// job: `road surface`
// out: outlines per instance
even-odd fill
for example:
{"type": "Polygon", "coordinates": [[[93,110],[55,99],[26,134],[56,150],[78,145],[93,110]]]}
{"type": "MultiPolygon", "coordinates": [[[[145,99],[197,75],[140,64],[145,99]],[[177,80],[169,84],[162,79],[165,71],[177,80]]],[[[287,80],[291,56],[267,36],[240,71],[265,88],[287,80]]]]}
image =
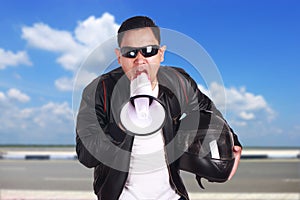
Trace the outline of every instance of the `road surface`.
{"type": "MultiPolygon", "coordinates": [[[[95,198],[92,190],[93,174],[93,170],[84,167],[76,160],[0,160],[0,199],[10,200],[13,199],[27,199],[24,197],[32,195],[45,197],[50,195],[54,199],[53,194],[55,194],[63,199],[74,199],[79,198],[80,194],[84,196],[79,199],[88,199],[95,198]],[[64,195],[68,196],[62,197],[64,195]]],[[[212,199],[233,199],[299,199],[300,185],[300,159],[251,159],[249,160],[241,160],[239,168],[233,179],[225,183],[209,183],[203,179],[203,184],[206,189],[202,190],[197,184],[192,174],[181,172],[192,199],[212,199]]]]}

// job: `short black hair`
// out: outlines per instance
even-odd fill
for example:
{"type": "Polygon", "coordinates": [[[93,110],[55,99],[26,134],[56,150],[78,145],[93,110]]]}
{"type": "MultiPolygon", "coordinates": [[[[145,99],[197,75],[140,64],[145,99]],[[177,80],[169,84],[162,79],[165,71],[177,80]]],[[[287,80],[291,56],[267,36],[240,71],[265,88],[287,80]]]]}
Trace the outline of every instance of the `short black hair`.
{"type": "Polygon", "coordinates": [[[160,45],[161,38],[160,37],[160,30],[158,26],[156,25],[152,19],[146,16],[135,16],[130,18],[129,18],[122,23],[118,31],[118,44],[120,47],[125,31],[126,31],[134,29],[150,27],[155,37],[158,41],[160,45]]]}

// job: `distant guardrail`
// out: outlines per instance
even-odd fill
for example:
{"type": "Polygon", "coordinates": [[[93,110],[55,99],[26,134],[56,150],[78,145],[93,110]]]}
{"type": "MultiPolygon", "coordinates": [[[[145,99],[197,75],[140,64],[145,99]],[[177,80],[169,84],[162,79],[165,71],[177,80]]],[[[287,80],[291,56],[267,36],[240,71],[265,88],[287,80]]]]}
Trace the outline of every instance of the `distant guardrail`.
{"type": "MultiPolygon", "coordinates": [[[[21,150],[16,151],[10,150],[12,151],[0,151],[0,159],[5,160],[5,159],[22,160],[76,160],[77,158],[75,151],[36,151],[30,150],[32,151],[19,151],[21,150]]],[[[300,159],[300,149],[263,149],[265,150],[257,149],[245,149],[242,153],[241,159],[300,159]]]]}

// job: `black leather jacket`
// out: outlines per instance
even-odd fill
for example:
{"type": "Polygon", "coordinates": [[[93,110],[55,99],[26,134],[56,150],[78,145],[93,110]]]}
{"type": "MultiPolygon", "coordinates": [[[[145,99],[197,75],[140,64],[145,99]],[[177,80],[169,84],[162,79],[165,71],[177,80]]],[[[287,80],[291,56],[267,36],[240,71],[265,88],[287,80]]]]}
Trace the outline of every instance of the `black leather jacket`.
{"type": "MultiPolygon", "coordinates": [[[[115,200],[119,198],[127,179],[130,160],[130,154],[133,144],[134,136],[125,133],[118,125],[118,113],[123,104],[129,100],[129,89],[130,83],[121,68],[117,68],[109,73],[102,75],[89,84],[83,92],[81,104],[77,118],[76,133],[76,151],[80,162],[87,167],[91,168],[94,167],[94,191],[100,200],[115,200]]],[[[159,92],[158,99],[164,104],[167,114],[165,124],[163,128],[163,135],[165,146],[168,145],[165,149],[167,163],[170,177],[169,182],[178,194],[186,199],[189,199],[187,191],[180,176],[177,159],[174,154],[172,140],[176,134],[178,127],[178,120],[182,113],[186,113],[197,110],[209,110],[222,117],[221,113],[218,111],[212,101],[199,90],[195,82],[183,69],[171,67],[161,66],[158,72],[159,92]]],[[[235,134],[234,135],[234,141],[235,145],[241,146],[235,134]]]]}

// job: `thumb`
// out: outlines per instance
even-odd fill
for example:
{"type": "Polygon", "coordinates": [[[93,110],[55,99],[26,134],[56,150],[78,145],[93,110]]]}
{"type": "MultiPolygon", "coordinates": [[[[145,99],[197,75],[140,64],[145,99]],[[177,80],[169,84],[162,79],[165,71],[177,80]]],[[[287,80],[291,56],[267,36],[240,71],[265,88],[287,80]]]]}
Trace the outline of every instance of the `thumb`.
{"type": "Polygon", "coordinates": [[[241,150],[241,147],[237,146],[234,146],[233,149],[234,152],[237,152],[241,150]]]}

